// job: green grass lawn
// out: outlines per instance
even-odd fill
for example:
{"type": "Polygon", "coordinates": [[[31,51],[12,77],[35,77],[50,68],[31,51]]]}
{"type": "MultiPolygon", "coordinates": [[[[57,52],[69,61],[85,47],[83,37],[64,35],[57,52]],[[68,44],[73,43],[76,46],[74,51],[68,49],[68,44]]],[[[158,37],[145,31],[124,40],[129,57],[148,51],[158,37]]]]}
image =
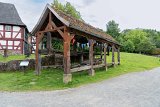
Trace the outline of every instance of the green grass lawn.
{"type": "MultiPolygon", "coordinates": [[[[107,79],[124,74],[131,72],[143,71],[145,70],[152,69],[152,68],[160,66],[160,63],[159,58],[148,56],[136,54],[126,53],[121,53],[121,65],[114,68],[109,68],[107,72],[103,69],[100,69],[96,70],[95,76],[91,77],[92,76],[88,76],[88,74],[86,71],[73,74],[73,81],[68,84],[64,84],[63,81],[63,71],[58,69],[49,69],[43,70],[41,75],[39,76],[35,76],[33,72],[35,71],[31,70],[24,74],[25,73],[19,72],[14,72],[0,73],[0,91],[26,91],[49,90],[62,89],[75,87],[90,83],[92,83],[100,81],[107,79]]],[[[108,59],[109,62],[111,62],[111,54],[110,57],[108,59]]]]}
{"type": "MultiPolygon", "coordinates": [[[[0,56],[0,62],[7,62],[13,60],[22,60],[26,59],[25,55],[17,55],[19,56],[15,55],[10,55],[7,57],[6,58],[1,55],[0,56]]],[[[35,57],[35,55],[33,54],[31,55],[30,55],[29,59],[34,59],[35,57]]]]}

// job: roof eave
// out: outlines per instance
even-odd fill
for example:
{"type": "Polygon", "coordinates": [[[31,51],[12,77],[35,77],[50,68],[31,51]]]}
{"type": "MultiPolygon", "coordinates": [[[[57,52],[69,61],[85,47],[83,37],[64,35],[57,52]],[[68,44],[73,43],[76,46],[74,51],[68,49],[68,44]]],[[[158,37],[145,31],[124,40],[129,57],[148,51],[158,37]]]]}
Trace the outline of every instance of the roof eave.
{"type": "Polygon", "coordinates": [[[83,30],[73,26],[68,26],[71,28],[84,32],[90,35],[92,35],[96,37],[107,41],[111,43],[113,43],[120,46],[120,44],[115,42],[111,40],[98,35],[91,33],[87,32],[83,30]]]}
{"type": "Polygon", "coordinates": [[[43,15],[47,14],[48,11],[46,10],[48,9],[59,19],[62,23],[68,27],[69,27],[70,23],[56,13],[56,11],[54,11],[54,9],[48,4],[47,4],[40,17],[37,23],[31,32],[33,35],[41,28],[39,27],[44,21],[47,16],[47,15],[45,16],[43,15]]]}

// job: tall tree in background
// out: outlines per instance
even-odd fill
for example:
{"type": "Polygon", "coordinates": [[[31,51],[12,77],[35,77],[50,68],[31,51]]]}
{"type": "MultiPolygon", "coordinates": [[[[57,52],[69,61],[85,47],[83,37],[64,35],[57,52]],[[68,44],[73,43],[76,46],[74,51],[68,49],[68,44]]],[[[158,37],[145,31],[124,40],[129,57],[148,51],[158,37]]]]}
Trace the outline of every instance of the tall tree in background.
{"type": "Polygon", "coordinates": [[[53,7],[67,14],[72,16],[73,17],[82,21],[83,21],[83,20],[79,11],[77,11],[75,7],[72,5],[70,5],[72,4],[68,2],[65,4],[64,5],[59,2],[58,0],[54,0],[52,4],[51,3],[52,7],[53,7]]]}
{"type": "Polygon", "coordinates": [[[119,24],[118,24],[113,20],[111,21],[109,21],[106,26],[107,28],[107,34],[108,34],[115,38],[116,40],[119,35],[120,35],[120,31],[119,24]]]}

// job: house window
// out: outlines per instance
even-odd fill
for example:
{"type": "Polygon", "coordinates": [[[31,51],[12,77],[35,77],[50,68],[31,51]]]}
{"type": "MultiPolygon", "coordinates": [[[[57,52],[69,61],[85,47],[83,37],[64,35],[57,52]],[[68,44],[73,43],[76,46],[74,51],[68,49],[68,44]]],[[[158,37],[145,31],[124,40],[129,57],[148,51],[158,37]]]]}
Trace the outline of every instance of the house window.
{"type": "Polygon", "coordinates": [[[11,31],[11,26],[6,25],[5,27],[5,31],[11,31]]]}

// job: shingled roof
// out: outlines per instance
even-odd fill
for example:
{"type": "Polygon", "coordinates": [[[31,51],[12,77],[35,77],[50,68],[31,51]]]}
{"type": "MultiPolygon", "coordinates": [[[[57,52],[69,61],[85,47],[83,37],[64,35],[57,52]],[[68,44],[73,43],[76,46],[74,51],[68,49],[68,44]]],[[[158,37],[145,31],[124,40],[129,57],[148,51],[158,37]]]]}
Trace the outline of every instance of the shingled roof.
{"type": "Polygon", "coordinates": [[[51,11],[59,20],[67,26],[71,28],[77,29],[78,30],[89,34],[96,37],[107,40],[108,41],[116,44],[119,45],[117,41],[114,38],[107,34],[102,30],[98,28],[96,28],[86,23],[71,16],[50,6],[51,5],[47,4],[45,9],[42,14],[40,19],[39,20],[37,24],[34,28],[31,33],[34,34],[35,34],[36,30],[37,32],[39,28],[38,26],[41,26],[43,22],[47,16],[48,13],[47,12],[51,11]]]}
{"type": "Polygon", "coordinates": [[[0,24],[4,24],[17,25],[25,26],[25,25],[22,21],[14,5],[13,4],[5,3],[0,2],[0,24]]]}

